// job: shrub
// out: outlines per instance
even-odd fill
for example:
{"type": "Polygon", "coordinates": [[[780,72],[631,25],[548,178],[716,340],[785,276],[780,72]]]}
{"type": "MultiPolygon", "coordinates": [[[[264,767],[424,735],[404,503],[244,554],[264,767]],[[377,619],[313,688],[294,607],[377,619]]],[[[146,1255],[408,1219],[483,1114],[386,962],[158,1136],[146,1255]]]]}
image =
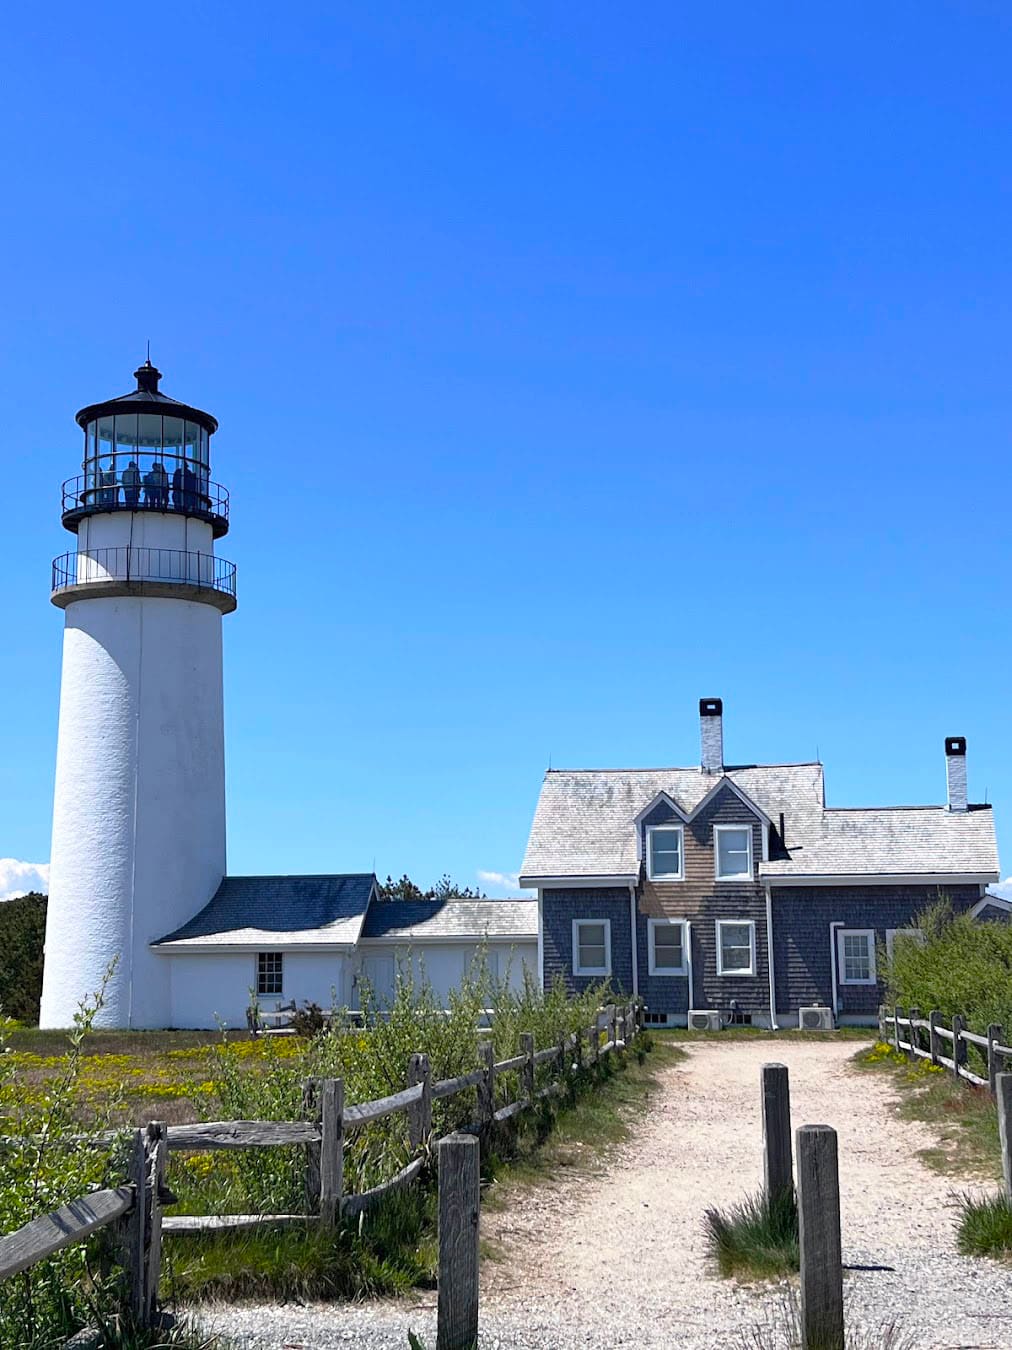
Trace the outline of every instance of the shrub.
{"type": "Polygon", "coordinates": [[[37,1024],[41,992],[47,897],[37,893],[31,893],[0,904],[0,1005],[7,1016],[21,1023],[37,1024]]]}

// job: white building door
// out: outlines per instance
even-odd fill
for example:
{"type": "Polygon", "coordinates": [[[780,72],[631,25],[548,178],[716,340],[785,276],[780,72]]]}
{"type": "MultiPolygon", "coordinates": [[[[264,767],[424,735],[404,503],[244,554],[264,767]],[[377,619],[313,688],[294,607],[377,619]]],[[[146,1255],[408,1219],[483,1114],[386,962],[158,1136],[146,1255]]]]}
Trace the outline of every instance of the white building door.
{"type": "Polygon", "coordinates": [[[364,955],[361,960],[359,979],[356,988],[357,997],[355,1001],[357,1006],[361,1006],[363,980],[371,987],[373,1001],[382,1007],[392,1002],[395,990],[395,969],[394,954],[364,955]]]}

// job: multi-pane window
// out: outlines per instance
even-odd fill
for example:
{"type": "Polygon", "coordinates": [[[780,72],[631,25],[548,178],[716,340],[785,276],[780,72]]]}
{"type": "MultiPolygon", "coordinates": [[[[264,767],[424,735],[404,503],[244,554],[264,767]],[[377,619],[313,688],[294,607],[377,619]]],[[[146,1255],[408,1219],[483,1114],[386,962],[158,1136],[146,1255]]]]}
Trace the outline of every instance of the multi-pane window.
{"type": "Polygon", "coordinates": [[[651,880],[681,880],[683,875],[683,831],[681,826],[672,827],[653,827],[648,832],[648,874],[651,880]]]}
{"type": "Polygon", "coordinates": [[[659,919],[649,919],[648,924],[648,958],[650,975],[680,975],[686,973],[686,925],[682,920],[659,919]]]}
{"type": "Polygon", "coordinates": [[[755,930],[753,921],[718,920],[716,924],[718,967],[718,975],[753,975],[755,971],[755,930]]]}
{"type": "Polygon", "coordinates": [[[838,974],[841,984],[861,984],[870,985],[876,983],[875,960],[875,934],[873,930],[838,930],[838,974]]]}
{"type": "Polygon", "coordinates": [[[574,975],[607,975],[611,974],[610,920],[573,920],[573,933],[574,975]]]}
{"type": "Polygon", "coordinates": [[[752,832],[750,827],[724,826],[714,826],[715,854],[715,873],[717,880],[752,879],[752,858],[751,854],[752,832]]]}
{"type": "Polygon", "coordinates": [[[257,956],[257,992],[259,996],[281,995],[283,991],[283,952],[260,952],[257,956]]]}

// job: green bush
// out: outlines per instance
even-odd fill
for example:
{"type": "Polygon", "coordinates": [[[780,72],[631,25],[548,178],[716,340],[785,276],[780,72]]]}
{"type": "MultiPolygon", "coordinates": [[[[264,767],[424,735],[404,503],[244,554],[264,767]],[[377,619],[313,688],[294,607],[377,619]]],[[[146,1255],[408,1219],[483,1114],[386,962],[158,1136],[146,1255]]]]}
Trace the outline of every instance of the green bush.
{"type": "Polygon", "coordinates": [[[1012,1256],[1012,1207],[1004,1196],[996,1196],[982,1199],[971,1195],[965,1195],[960,1200],[961,1214],[958,1229],[957,1243],[960,1251],[967,1255],[980,1255],[1008,1259],[1012,1256]]]}
{"type": "Polygon", "coordinates": [[[935,1008],[948,1019],[959,1013],[969,1028],[983,1034],[991,1023],[1001,1024],[1012,1035],[1012,924],[978,921],[965,914],[956,915],[944,900],[923,913],[917,921],[918,941],[897,935],[891,960],[885,952],[880,954],[890,1002],[921,1009],[923,1016],[935,1008]]]}
{"type": "Polygon", "coordinates": [[[6,1016],[24,1024],[35,1025],[38,1021],[42,979],[47,897],[37,893],[31,893],[0,904],[0,1005],[6,1016]]]}

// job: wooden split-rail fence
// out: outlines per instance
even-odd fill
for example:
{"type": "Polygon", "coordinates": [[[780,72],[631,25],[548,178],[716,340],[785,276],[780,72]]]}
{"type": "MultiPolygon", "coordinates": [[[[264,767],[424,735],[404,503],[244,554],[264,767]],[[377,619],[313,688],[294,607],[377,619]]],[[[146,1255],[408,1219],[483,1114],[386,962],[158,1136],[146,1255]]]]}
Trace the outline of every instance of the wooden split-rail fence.
{"type": "Polygon", "coordinates": [[[1012,1048],[1002,1042],[1003,1030],[1001,1024],[990,1024],[985,1035],[968,1030],[964,1018],[956,1014],[947,1027],[943,1013],[933,1009],[925,1019],[918,1008],[905,1009],[896,1006],[892,1010],[882,1006],[879,1011],[879,1030],[881,1039],[912,1059],[923,1058],[934,1065],[950,1069],[955,1076],[979,1087],[987,1087],[995,1095],[997,1078],[1007,1063],[1012,1065],[1012,1048]],[[968,1067],[969,1049],[972,1045],[978,1050],[985,1074],[977,1074],[968,1067]]]}
{"type": "MultiPolygon", "coordinates": [[[[308,1119],[293,1121],[226,1121],[173,1126],[154,1121],[144,1129],[75,1137],[53,1143],[108,1146],[120,1138],[129,1140],[128,1174],[123,1185],[86,1194],[0,1238],[0,1281],[11,1277],[102,1230],[108,1230],[110,1251],[125,1272],[125,1310],[137,1326],[150,1326],[155,1317],[164,1233],[221,1231],[266,1225],[312,1223],[328,1227],[364,1212],[389,1193],[417,1181],[430,1159],[433,1102],[476,1088],[478,1119],[454,1133],[453,1139],[484,1137],[549,1096],[563,1095],[573,1074],[625,1048],[640,1029],[640,1009],[633,1003],[602,1008],[595,1023],[539,1050],[531,1033],[520,1036],[520,1054],[496,1063],[491,1043],[480,1045],[482,1064],[469,1073],[433,1082],[427,1055],[412,1054],[407,1069],[408,1087],[396,1093],[367,1102],[346,1105],[341,1079],[308,1080],[303,1097],[308,1119]],[[176,1201],[167,1183],[170,1153],[265,1148],[291,1145],[307,1147],[307,1195],[312,1211],[298,1214],[166,1215],[163,1209],[176,1201]],[[354,1130],[398,1113],[406,1114],[408,1142],[416,1155],[390,1179],[358,1195],[344,1192],[344,1141],[354,1130]],[[497,1106],[496,1080],[511,1073],[519,1083],[519,1097],[497,1106]],[[551,1081],[537,1087],[539,1066],[553,1066],[551,1081]]],[[[441,1255],[440,1284],[456,1282],[453,1270],[443,1271],[441,1255]]],[[[0,1146],[23,1144],[25,1140],[0,1140],[0,1146]]],[[[448,1291],[444,1300],[449,1308],[458,1306],[448,1291]]],[[[456,1343],[440,1338],[439,1350],[456,1343]]]]}

